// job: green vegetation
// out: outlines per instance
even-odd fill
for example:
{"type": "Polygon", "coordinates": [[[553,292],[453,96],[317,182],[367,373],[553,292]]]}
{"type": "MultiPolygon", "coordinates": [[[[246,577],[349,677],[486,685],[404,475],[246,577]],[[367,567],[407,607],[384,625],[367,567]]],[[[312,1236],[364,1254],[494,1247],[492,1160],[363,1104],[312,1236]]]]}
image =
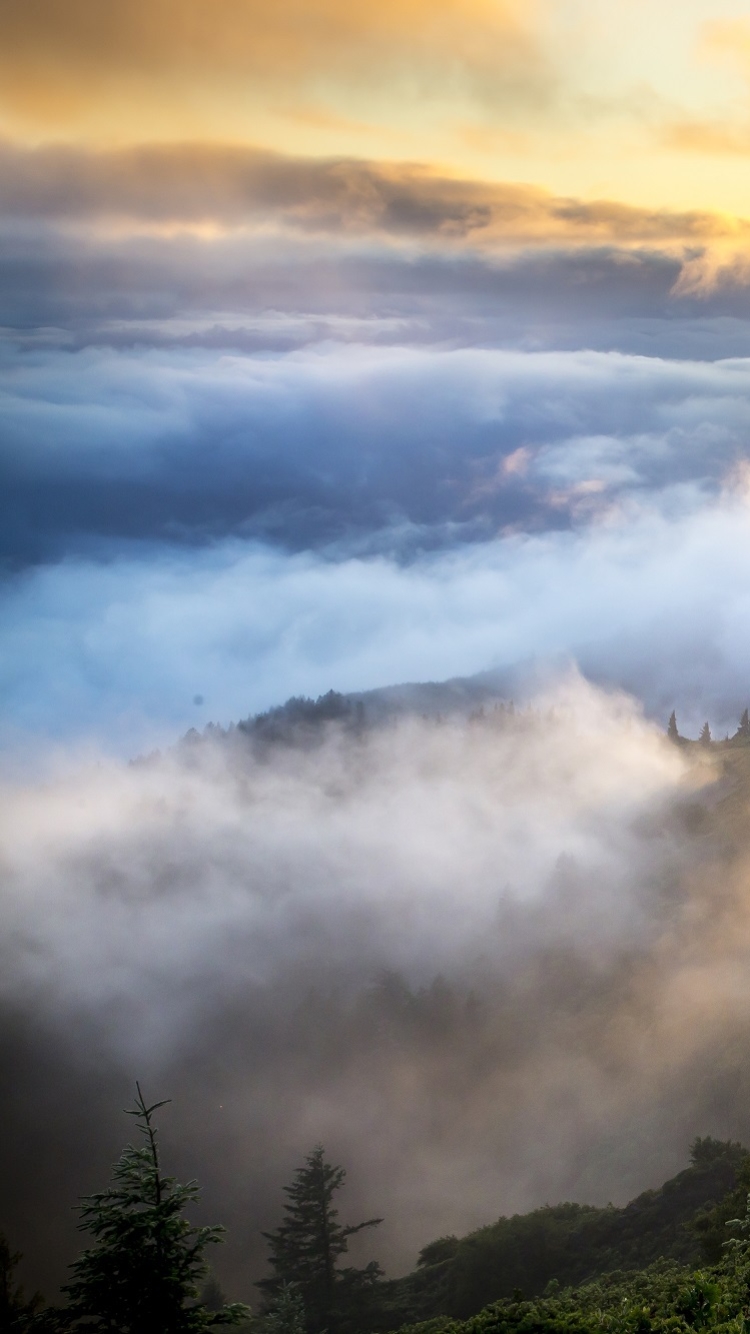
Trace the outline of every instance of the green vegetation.
{"type": "Polygon", "coordinates": [[[750,1266],[745,1252],[715,1268],[695,1271],[672,1260],[662,1260],[634,1274],[614,1272],[573,1289],[554,1290],[553,1284],[543,1296],[527,1301],[520,1295],[494,1303],[464,1322],[441,1318],[405,1327],[399,1334],[603,1334],[687,1334],[692,1330],[712,1329],[723,1334],[746,1334],[747,1327],[750,1266]]]}
{"type": "Polygon", "coordinates": [[[135,1117],[145,1142],[141,1147],[127,1146],[115,1167],[111,1187],[82,1200],[80,1228],[92,1234],[95,1243],[72,1264],[73,1280],[62,1288],[69,1301],[65,1308],[46,1312],[38,1324],[47,1331],[83,1330],[105,1334],[194,1334],[222,1325],[237,1324],[250,1313],[239,1303],[210,1312],[198,1299],[199,1284],[206,1274],[205,1248],[221,1239],[221,1227],[192,1227],[184,1216],[184,1209],[198,1198],[198,1189],[194,1181],[183,1185],[162,1174],[152,1116],[165,1102],[146,1105],[138,1085],[135,1109],[127,1113],[135,1117]]]}
{"type": "Polygon", "coordinates": [[[240,1326],[250,1334],[373,1334],[393,1330],[406,1334],[683,1334],[696,1329],[726,1334],[750,1334],[750,1155],[739,1143],[698,1137],[691,1146],[691,1165],[656,1190],[648,1190],[622,1208],[563,1203],[500,1219],[463,1237],[443,1236],[423,1247],[414,1273],[387,1283],[376,1260],[361,1268],[341,1266],[351,1236],[381,1223],[378,1218],[343,1226],[332,1201],[345,1180],[345,1170],[326,1161],[323,1147],[314,1148],[284,1191],[287,1198],[279,1228],[266,1234],[271,1273],[257,1284],[265,1296],[262,1313],[255,1317],[242,1304],[227,1305],[215,1277],[207,1277],[206,1248],[221,1239],[222,1228],[192,1226],[183,1214],[199,1195],[194,1181],[183,1186],[161,1172],[153,1114],[165,1103],[145,1104],[139,1086],[134,1115],[145,1143],[127,1147],[115,1167],[111,1187],[82,1201],[80,1225],[95,1241],[72,1265],[73,1278],[63,1289],[68,1305],[39,1313],[40,1297],[26,1299],[14,1276],[19,1258],[0,1237],[0,1334],[58,1334],[72,1330],[105,1334],[195,1334],[222,1326],[240,1326]]]}
{"type": "Polygon", "coordinates": [[[382,1220],[372,1219],[353,1225],[341,1225],[332,1200],[345,1180],[345,1169],[326,1162],[322,1146],[318,1146],[308,1156],[304,1166],[297,1170],[293,1182],[284,1189],[289,1200],[284,1207],[284,1220],[276,1231],[263,1234],[269,1244],[272,1275],[260,1281],[258,1287],[271,1298],[266,1310],[272,1325],[283,1317],[289,1329],[299,1323],[300,1311],[304,1313],[304,1326],[309,1334],[320,1334],[324,1331],[357,1328],[367,1322],[373,1308],[372,1298],[383,1273],[375,1260],[363,1268],[339,1268],[338,1261],[347,1251],[349,1238],[363,1230],[378,1225],[382,1220]]]}
{"type": "Polygon", "coordinates": [[[691,1165],[657,1190],[646,1191],[623,1208],[600,1208],[572,1203],[543,1207],[526,1214],[503,1218],[462,1238],[444,1237],[423,1248],[415,1273],[387,1285],[384,1297],[391,1327],[439,1316],[467,1318],[498,1299],[510,1299],[516,1291],[530,1297],[540,1295],[550,1282],[573,1287],[602,1274],[625,1270],[639,1270],[663,1259],[697,1267],[704,1259],[717,1260],[728,1233],[726,1222],[744,1210],[744,1195],[750,1184],[750,1158],[740,1144],[697,1138],[691,1149],[691,1165]]]}
{"type": "MultiPolygon", "coordinates": [[[[506,1288],[524,1267],[532,1288],[526,1296],[519,1287],[462,1320],[437,1313],[430,1319],[403,1325],[399,1334],[682,1334],[707,1329],[719,1334],[748,1334],[750,1323],[750,1157],[740,1144],[704,1138],[693,1142],[691,1166],[657,1191],[646,1192],[623,1210],[595,1210],[569,1204],[510,1219],[462,1240],[447,1237],[425,1249],[420,1257],[425,1268],[444,1266],[443,1287],[446,1302],[451,1300],[449,1276],[464,1247],[482,1238],[487,1260],[494,1239],[495,1282],[506,1288]],[[716,1191],[730,1175],[735,1185],[716,1203],[707,1202],[691,1216],[689,1210],[702,1193],[716,1191]],[[563,1283],[554,1276],[538,1291],[545,1263],[550,1262],[567,1275],[563,1283]],[[713,1264],[699,1268],[695,1261],[699,1251],[713,1264]],[[588,1266],[588,1280],[574,1277],[588,1266]],[[546,1215],[546,1229],[539,1226],[541,1217],[546,1215]],[[608,1213],[610,1248],[606,1247],[608,1213]]],[[[491,1269],[484,1268],[485,1282],[491,1269]]]]}

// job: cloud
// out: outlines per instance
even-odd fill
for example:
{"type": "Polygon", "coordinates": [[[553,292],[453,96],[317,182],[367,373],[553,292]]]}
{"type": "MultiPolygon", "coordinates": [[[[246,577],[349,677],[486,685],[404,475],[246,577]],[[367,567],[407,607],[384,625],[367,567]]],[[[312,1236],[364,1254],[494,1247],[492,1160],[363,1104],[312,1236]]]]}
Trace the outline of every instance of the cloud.
{"type": "Polygon", "coordinates": [[[671,517],[650,507],[626,506],[621,515],[571,531],[521,534],[418,556],[404,564],[386,556],[347,556],[345,551],[289,555],[256,543],[231,542],[180,554],[162,548],[104,562],[69,560],[6,582],[0,612],[4,652],[5,748],[34,750],[48,739],[95,738],[127,754],[163,741],[166,735],[214,719],[225,723],[291,695],[371,688],[402,680],[440,679],[493,667],[507,669],[534,659],[575,658],[589,676],[604,682],[626,684],[662,721],[674,706],[689,735],[708,717],[714,730],[732,730],[746,701],[750,643],[746,634],[748,510],[742,494],[691,509],[689,493],[675,492],[671,517]]]}
{"type": "Polygon", "coordinates": [[[538,6],[485,0],[443,0],[439,6],[416,0],[354,10],[340,0],[285,0],[272,8],[253,0],[226,0],[217,7],[202,0],[163,0],[147,5],[135,0],[113,10],[82,0],[63,5],[54,0],[33,0],[23,12],[11,4],[2,5],[7,57],[1,61],[5,113],[25,124],[74,124],[97,104],[106,120],[112,115],[125,127],[140,123],[139,109],[127,103],[127,91],[151,105],[159,122],[171,112],[190,119],[191,100],[210,116],[211,103],[220,105],[230,84],[239,113],[275,91],[288,103],[290,86],[331,94],[331,83],[348,90],[390,84],[408,99],[415,79],[423,95],[433,94],[446,84],[463,86],[495,102],[544,98],[553,73],[534,26],[538,6]]]}
{"type": "Polygon", "coordinates": [[[200,1217],[230,1225],[220,1271],[235,1295],[248,1295],[265,1257],[259,1229],[275,1225],[290,1172],[317,1140],[350,1172],[342,1217],[383,1216],[386,1221],[369,1247],[394,1273],[410,1266],[427,1240],[558,1198],[621,1202],[680,1167],[695,1133],[747,1137],[747,835],[730,782],[719,782],[712,760],[686,760],[625,696],[595,690],[572,673],[533,699],[531,711],[486,710],[483,718],[425,721],[417,715],[358,734],[332,729],[313,746],[256,753],[241,735],[194,745],[139,766],[64,758],[38,782],[5,776],[0,807],[3,877],[0,922],[0,1050],[14,1077],[0,1114],[4,1225],[28,1256],[30,1277],[51,1292],[80,1244],[70,1206],[81,1191],[100,1188],[128,1130],[120,1113],[138,1076],[150,1095],[175,1099],[161,1115],[164,1162],[180,1176],[198,1176],[207,1193],[200,1217]]]}
{"type": "Polygon", "coordinates": [[[3,180],[3,213],[7,216],[94,219],[129,219],[140,223],[248,227],[274,223],[285,228],[327,235],[346,233],[480,244],[517,246],[561,242],[584,245],[615,243],[623,245],[692,243],[730,237],[739,245],[747,235],[747,222],[712,212],[640,208],[610,200],[582,200],[558,197],[539,187],[446,177],[425,166],[340,158],[324,159],[298,158],[230,144],[151,144],[99,152],[57,145],[28,150],[8,142],[0,147],[0,174],[3,180]]]}
{"type": "Polygon", "coordinates": [[[713,18],[702,25],[700,36],[700,53],[705,57],[739,65],[743,72],[747,72],[750,67],[750,24],[745,18],[713,18]]]}
{"type": "Polygon", "coordinates": [[[232,536],[266,538],[298,550],[340,543],[346,551],[409,551],[490,537],[505,529],[540,531],[603,514],[631,495],[668,498],[676,486],[693,487],[696,497],[716,495],[727,471],[746,455],[748,364],[742,359],[706,364],[606,353],[327,344],[281,354],[251,356],[221,349],[26,351],[7,357],[0,378],[3,390],[4,553],[13,562],[56,559],[66,552],[117,551],[118,544],[138,540],[200,545],[232,536]],[[522,470],[504,462],[515,457],[526,460],[522,470]]]}
{"type": "MultiPolygon", "coordinates": [[[[255,756],[241,738],[194,747],[144,766],[69,763],[40,783],[5,782],[3,790],[0,1042],[16,1059],[13,1099],[3,1104],[4,1220],[49,1288],[74,1245],[70,1196],[101,1181],[124,1130],[117,1110],[135,1073],[151,1093],[176,1099],[162,1118],[165,1161],[206,1183],[206,1211],[235,1228],[226,1263],[235,1288],[248,1292],[263,1255],[258,1230],[278,1215],[281,1182],[319,1138],[350,1171],[349,1210],[385,1215],[377,1250],[391,1267],[406,1267],[428,1239],[579,1188],[605,1199],[646,1183],[654,1165],[681,1161],[683,1133],[712,1129],[703,1080],[680,1108],[681,1085],[726,1013],[709,990],[694,996],[684,1024],[671,1012],[701,919],[702,889],[694,853],[692,885],[679,844],[682,805],[712,774],[710,768],[688,781],[684,760],[624,696],[600,694],[572,675],[515,718],[490,710],[483,722],[406,720],[353,737],[333,729],[319,747],[255,756]],[[669,1068],[654,1056],[654,1030],[641,1017],[644,1005],[658,1034],[671,1029],[669,1068]],[[26,1230],[41,1210],[47,1254],[26,1230]],[[650,1098],[664,1110],[664,1122],[644,1123],[650,1098]],[[626,1143],[615,1164],[605,1151],[616,1134],[626,1143]],[[36,1150],[36,1172],[18,1170],[36,1150]]],[[[727,952],[714,922],[701,953],[708,973],[727,952]]]]}
{"type": "Polygon", "coordinates": [[[739,122],[715,120],[697,121],[696,120],[673,121],[663,129],[664,141],[670,146],[682,151],[710,154],[733,154],[746,155],[750,150],[750,126],[739,122]]]}

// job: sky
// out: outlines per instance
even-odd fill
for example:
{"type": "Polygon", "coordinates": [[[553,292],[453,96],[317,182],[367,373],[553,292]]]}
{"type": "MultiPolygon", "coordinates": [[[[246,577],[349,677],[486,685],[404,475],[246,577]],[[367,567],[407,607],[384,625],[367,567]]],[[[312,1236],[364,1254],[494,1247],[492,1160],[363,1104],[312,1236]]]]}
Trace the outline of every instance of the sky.
{"type": "Polygon", "coordinates": [[[620,1203],[684,1165],[693,1135],[747,1137],[747,815],[705,842],[692,834],[724,809],[715,768],[692,764],[663,735],[673,708],[683,735],[733,733],[750,696],[750,23],[746,0],[384,0],[376,6],[333,0],[0,0],[0,1066],[9,1095],[0,1108],[0,1222],[49,1296],[76,1250],[71,1203],[104,1184],[135,1078],[169,1098],[174,1169],[206,1182],[206,1220],[231,1224],[222,1277],[248,1297],[262,1261],[259,1229],[276,1225],[281,1186],[318,1138],[350,1169],[351,1210],[384,1217],[380,1255],[391,1273],[409,1268],[426,1241],[558,1198],[620,1203]],[[409,716],[360,737],[330,729],[310,752],[236,750],[236,731],[175,750],[178,737],[304,697],[472,676],[512,684],[519,710],[486,726],[409,716]]]}
{"type": "Polygon", "coordinates": [[[747,695],[744,623],[748,439],[750,20],[743,2],[593,4],[583,0],[420,0],[355,9],[336,0],[93,3],[2,5],[5,39],[0,57],[0,611],[3,754],[90,743],[125,756],[212,720],[223,724],[296,695],[447,677],[563,654],[596,678],[632,689],[655,719],[677,706],[687,728],[731,729],[747,695]]]}

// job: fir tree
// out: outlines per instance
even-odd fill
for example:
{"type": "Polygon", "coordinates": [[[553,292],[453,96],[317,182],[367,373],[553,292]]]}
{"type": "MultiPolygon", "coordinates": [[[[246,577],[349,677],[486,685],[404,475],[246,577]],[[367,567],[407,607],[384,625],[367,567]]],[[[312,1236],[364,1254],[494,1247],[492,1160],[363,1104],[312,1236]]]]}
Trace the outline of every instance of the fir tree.
{"type": "Polygon", "coordinates": [[[673,710],[669,718],[667,730],[667,734],[670,740],[676,742],[680,739],[677,727],[676,718],[676,712],[673,710]]]}
{"type": "Polygon", "coordinates": [[[747,708],[745,708],[741,716],[739,727],[736,736],[744,738],[750,738],[750,716],[747,708]]]}
{"type": "Polygon", "coordinates": [[[191,1334],[220,1326],[236,1324],[250,1313],[239,1303],[211,1313],[198,1300],[199,1284],[206,1274],[205,1249],[221,1240],[222,1227],[193,1227],[184,1217],[184,1210],[199,1197],[197,1183],[180,1184],[162,1173],[152,1116],[165,1102],[146,1105],[138,1084],[135,1109],[126,1113],[135,1117],[144,1142],[140,1147],[127,1146],[113,1172],[113,1184],[105,1191],[83,1198],[79,1228],[92,1234],[95,1243],[72,1264],[73,1280],[62,1288],[69,1306],[48,1316],[44,1327],[62,1330],[78,1329],[100,1334],[191,1334]]]}
{"type": "Polygon", "coordinates": [[[338,1212],[331,1201],[345,1180],[345,1169],[326,1163],[323,1148],[318,1145],[307,1158],[305,1166],[297,1170],[292,1184],[284,1188],[289,1201],[284,1207],[284,1220],[276,1231],[262,1234],[269,1243],[272,1275],[257,1284],[272,1300],[265,1310],[271,1315],[286,1287],[298,1293],[303,1305],[308,1334],[344,1327],[353,1318],[382,1275],[381,1267],[374,1261],[362,1269],[339,1269],[338,1260],[348,1250],[348,1238],[364,1229],[378,1225],[382,1219],[371,1219],[356,1225],[344,1226],[338,1222],[338,1212]]]}
{"type": "Polygon", "coordinates": [[[709,746],[712,740],[711,734],[708,722],[705,722],[702,728],[699,739],[700,743],[705,746],[709,746]]]}

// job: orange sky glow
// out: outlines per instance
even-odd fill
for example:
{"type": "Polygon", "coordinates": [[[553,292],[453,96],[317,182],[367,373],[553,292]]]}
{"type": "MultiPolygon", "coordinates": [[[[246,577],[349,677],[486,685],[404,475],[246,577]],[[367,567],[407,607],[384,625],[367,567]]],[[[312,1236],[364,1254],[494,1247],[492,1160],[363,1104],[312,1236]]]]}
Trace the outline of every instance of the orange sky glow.
{"type": "Polygon", "coordinates": [[[409,0],[357,7],[339,0],[284,0],[270,7],[255,0],[127,0],[116,7],[87,0],[30,0],[24,5],[0,4],[4,35],[0,58],[0,132],[11,149],[54,144],[101,151],[157,144],[183,154],[186,141],[220,154],[246,147],[300,157],[418,165],[422,175],[537,188],[557,197],[614,202],[627,208],[733,216],[750,216],[750,187],[742,158],[750,153],[750,22],[745,4],[727,0],[719,10],[708,0],[630,0],[627,6],[574,0],[409,0]]]}

